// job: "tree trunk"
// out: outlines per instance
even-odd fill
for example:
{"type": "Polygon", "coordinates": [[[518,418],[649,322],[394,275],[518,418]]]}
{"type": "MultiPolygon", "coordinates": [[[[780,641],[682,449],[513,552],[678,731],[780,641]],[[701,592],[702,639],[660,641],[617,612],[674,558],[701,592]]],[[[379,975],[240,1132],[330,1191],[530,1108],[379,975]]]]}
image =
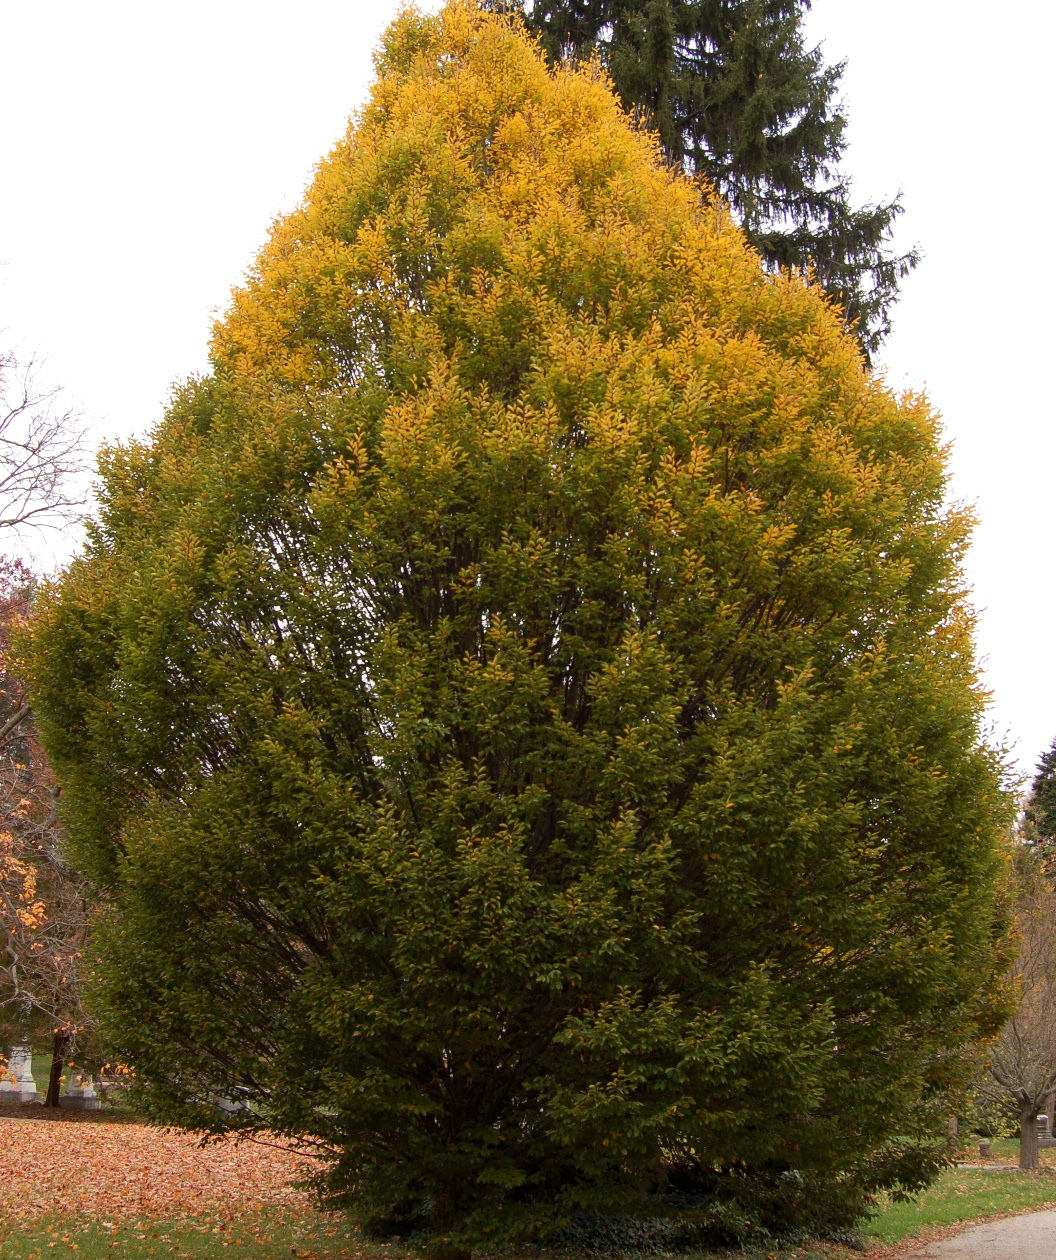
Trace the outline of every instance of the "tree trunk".
{"type": "Polygon", "coordinates": [[[1020,1155],[1019,1166],[1021,1170],[1033,1170],[1039,1167],[1039,1152],[1037,1132],[1037,1106],[1032,1098],[1028,1098],[1024,1091],[1020,1091],[1018,1095],[1020,1110],[1020,1155]]]}
{"type": "Polygon", "coordinates": [[[1056,1136],[1056,1093],[1053,1093],[1048,1096],[1046,1111],[1048,1116],[1048,1135],[1052,1137],[1056,1136]]]}
{"type": "Polygon", "coordinates": [[[470,1251],[454,1242],[448,1233],[456,1221],[455,1199],[453,1195],[441,1192],[435,1195],[433,1219],[434,1233],[425,1242],[424,1253],[428,1260],[472,1260],[470,1251]]]}
{"type": "Polygon", "coordinates": [[[56,1030],[54,1035],[52,1060],[48,1086],[44,1106],[58,1108],[62,1074],[68,1037],[65,1030],[56,1030]]]}

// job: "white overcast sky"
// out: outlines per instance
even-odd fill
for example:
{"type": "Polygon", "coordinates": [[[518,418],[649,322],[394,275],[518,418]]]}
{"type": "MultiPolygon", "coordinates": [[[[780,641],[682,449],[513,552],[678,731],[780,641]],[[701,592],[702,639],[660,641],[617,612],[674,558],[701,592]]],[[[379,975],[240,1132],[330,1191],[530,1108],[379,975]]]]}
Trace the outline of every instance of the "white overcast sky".
{"type": "MultiPolygon", "coordinates": [[[[46,374],[86,416],[94,441],[143,434],[160,416],[171,382],[204,368],[208,326],[262,243],[272,217],[295,206],[314,164],[343,132],[346,118],[366,95],[377,36],[399,7],[394,1],[182,0],[0,0],[0,327],[3,345],[46,357],[46,374]]],[[[1052,0],[1008,0],[996,10],[975,0],[815,0],[808,30],[830,61],[847,59],[843,94],[851,123],[847,166],[862,200],[903,192],[902,243],[921,245],[925,262],[906,284],[884,360],[891,384],[924,387],[943,416],[952,446],[953,494],[976,505],[980,521],[968,568],[980,617],[978,643],[993,701],[994,730],[1013,741],[1025,772],[1056,735],[1052,479],[1056,468],[1053,211],[1053,71],[1056,13],[1052,0]]]]}

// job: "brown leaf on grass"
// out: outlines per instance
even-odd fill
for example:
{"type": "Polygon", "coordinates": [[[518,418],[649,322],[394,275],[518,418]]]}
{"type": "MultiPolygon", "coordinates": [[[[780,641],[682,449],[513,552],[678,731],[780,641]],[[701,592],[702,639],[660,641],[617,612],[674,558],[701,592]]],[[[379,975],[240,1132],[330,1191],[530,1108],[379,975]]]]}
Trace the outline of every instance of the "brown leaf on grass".
{"type": "Polygon", "coordinates": [[[0,1145],[4,1151],[3,1195],[4,1215],[35,1216],[54,1212],[112,1220],[135,1217],[236,1219],[259,1209],[280,1207],[293,1217],[310,1211],[307,1196],[290,1184],[306,1173],[306,1161],[273,1138],[267,1146],[250,1141],[221,1140],[203,1147],[194,1136],[138,1124],[42,1123],[36,1120],[1,1119],[0,1145]]]}

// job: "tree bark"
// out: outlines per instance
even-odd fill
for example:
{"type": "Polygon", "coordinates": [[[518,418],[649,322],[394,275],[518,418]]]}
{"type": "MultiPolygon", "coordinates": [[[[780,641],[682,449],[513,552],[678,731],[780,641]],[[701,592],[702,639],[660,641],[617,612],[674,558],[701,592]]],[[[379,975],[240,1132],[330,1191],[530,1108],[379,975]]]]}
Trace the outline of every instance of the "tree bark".
{"type": "Polygon", "coordinates": [[[44,1106],[58,1108],[62,1074],[68,1037],[65,1030],[56,1030],[53,1042],[53,1053],[47,1092],[44,1106]]]}
{"type": "Polygon", "coordinates": [[[9,734],[29,715],[31,710],[27,704],[23,704],[19,709],[6,720],[0,728],[0,742],[9,734]]]}
{"type": "Polygon", "coordinates": [[[1039,1152],[1037,1132],[1037,1106],[1032,1098],[1027,1096],[1024,1091],[1019,1091],[1018,1098],[1020,1109],[1020,1155],[1019,1166],[1021,1170],[1033,1170],[1039,1167],[1039,1152]]]}

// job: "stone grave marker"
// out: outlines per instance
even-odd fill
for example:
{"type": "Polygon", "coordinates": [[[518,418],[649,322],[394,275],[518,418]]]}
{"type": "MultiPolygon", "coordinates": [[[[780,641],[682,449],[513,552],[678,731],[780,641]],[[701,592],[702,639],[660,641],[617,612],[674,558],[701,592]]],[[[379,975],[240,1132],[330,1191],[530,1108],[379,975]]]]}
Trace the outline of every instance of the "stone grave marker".
{"type": "Polygon", "coordinates": [[[65,1094],[59,1096],[59,1104],[61,1108],[80,1110],[100,1110],[101,1101],[95,1090],[92,1074],[81,1069],[74,1067],[69,1069],[65,1094]]]}
{"type": "Polygon", "coordinates": [[[22,1042],[9,1048],[6,1072],[0,1073],[0,1101],[11,1102],[33,1103],[39,1101],[34,1077],[32,1071],[32,1048],[28,1043],[22,1042]]]}

